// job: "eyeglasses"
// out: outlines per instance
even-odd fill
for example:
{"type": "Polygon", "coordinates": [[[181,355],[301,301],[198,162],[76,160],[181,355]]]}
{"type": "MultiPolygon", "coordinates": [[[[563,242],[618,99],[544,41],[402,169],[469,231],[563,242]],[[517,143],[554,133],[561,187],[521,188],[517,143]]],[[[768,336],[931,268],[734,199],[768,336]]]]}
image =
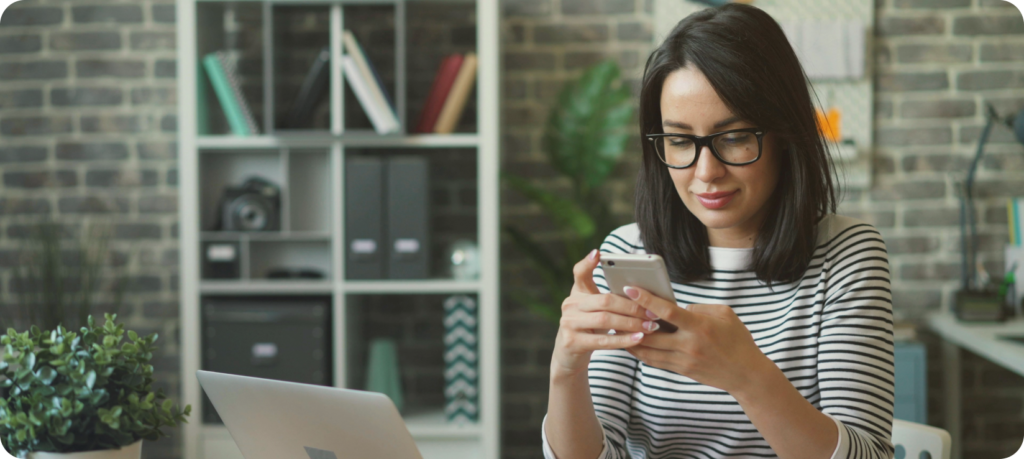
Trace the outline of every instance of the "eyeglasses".
{"type": "Polygon", "coordinates": [[[708,146],[713,155],[724,164],[735,166],[750,164],[758,160],[762,153],[763,138],[766,133],[766,129],[756,128],[745,128],[720,132],[705,136],[699,136],[687,134],[664,133],[646,134],[647,140],[653,144],[659,157],[668,167],[678,169],[685,169],[695,164],[703,147],[708,146]]]}

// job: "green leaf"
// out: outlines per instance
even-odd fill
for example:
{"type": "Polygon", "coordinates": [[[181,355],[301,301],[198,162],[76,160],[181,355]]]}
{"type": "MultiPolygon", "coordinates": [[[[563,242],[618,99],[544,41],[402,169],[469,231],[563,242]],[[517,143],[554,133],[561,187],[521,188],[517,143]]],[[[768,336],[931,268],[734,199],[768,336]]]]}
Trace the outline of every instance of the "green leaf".
{"type": "Polygon", "coordinates": [[[581,196],[603,183],[621,157],[629,137],[633,111],[632,95],[625,85],[616,86],[619,76],[619,70],[615,61],[607,60],[591,67],[576,81],[567,84],[559,95],[557,104],[551,111],[542,139],[542,148],[554,167],[574,181],[581,196]]]}
{"type": "Polygon", "coordinates": [[[572,201],[560,197],[533,185],[521,177],[506,174],[504,178],[509,185],[542,207],[548,216],[561,228],[572,230],[578,237],[585,238],[593,234],[595,230],[595,225],[591,217],[572,201]]]}
{"type": "Polygon", "coordinates": [[[41,367],[36,373],[39,382],[44,385],[49,386],[54,380],[58,375],[57,371],[50,367],[41,367]]]}
{"type": "Polygon", "coordinates": [[[134,331],[129,330],[127,333],[130,340],[133,341],[133,342],[138,340],[138,334],[134,331]]]}

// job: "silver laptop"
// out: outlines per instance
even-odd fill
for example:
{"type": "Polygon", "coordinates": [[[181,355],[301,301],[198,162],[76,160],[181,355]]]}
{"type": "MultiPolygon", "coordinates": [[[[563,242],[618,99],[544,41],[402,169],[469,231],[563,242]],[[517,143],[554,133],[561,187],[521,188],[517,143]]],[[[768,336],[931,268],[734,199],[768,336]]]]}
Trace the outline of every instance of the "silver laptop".
{"type": "Polygon", "coordinates": [[[202,387],[210,399],[245,459],[381,459],[422,459],[414,441],[392,401],[383,394],[254,378],[198,370],[197,376],[202,387]]]}

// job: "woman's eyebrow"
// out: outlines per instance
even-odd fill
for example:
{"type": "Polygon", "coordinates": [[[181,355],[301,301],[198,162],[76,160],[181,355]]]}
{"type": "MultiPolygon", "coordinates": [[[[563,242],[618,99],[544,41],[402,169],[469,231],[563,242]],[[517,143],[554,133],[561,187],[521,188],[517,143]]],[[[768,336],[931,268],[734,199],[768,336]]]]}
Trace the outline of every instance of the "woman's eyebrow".
{"type": "MultiPolygon", "coordinates": [[[[674,121],[670,120],[663,120],[663,126],[668,127],[675,127],[681,129],[693,130],[692,126],[688,124],[674,121]]],[[[713,128],[717,129],[741,121],[739,117],[734,116],[718,122],[713,125],[713,128]]]]}

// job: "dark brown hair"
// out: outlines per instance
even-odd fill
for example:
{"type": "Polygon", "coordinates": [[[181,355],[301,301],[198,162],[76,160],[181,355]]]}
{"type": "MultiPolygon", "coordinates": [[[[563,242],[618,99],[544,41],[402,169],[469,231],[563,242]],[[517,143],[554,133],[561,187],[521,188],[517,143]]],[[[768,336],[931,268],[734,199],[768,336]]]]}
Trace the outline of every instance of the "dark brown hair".
{"type": "MultiPolygon", "coordinates": [[[[777,187],[765,205],[772,206],[756,237],[751,266],[758,279],[769,285],[796,281],[801,278],[813,256],[816,245],[816,225],[825,215],[835,212],[837,201],[832,161],[825,142],[819,133],[807,78],[781,27],[768,14],[753,6],[731,3],[721,7],[705,9],[690,15],[677,24],[661,45],[650,54],[645,67],[640,97],[639,120],[641,134],[663,132],[660,108],[662,87],[667,75],[690,64],[703,73],[723,101],[735,115],[773,133],[779,164],[777,187]]],[[[712,271],[709,258],[707,228],[682,202],[664,165],[648,141],[642,139],[643,157],[636,185],[636,217],[645,251],[663,256],[673,282],[687,282],[709,278],[712,271]]]]}

